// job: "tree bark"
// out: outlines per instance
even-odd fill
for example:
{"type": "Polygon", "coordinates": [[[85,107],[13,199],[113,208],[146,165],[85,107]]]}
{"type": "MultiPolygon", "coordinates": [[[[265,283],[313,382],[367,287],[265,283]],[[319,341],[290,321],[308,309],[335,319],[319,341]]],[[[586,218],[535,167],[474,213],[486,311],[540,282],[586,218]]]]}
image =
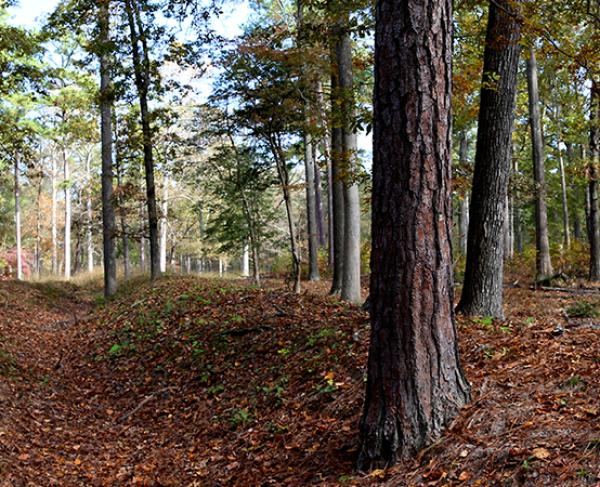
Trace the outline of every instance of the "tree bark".
{"type": "Polygon", "coordinates": [[[332,139],[331,146],[331,179],[330,183],[331,201],[330,213],[331,225],[333,273],[330,294],[337,295],[341,293],[343,281],[344,245],[344,238],[345,232],[343,172],[342,168],[343,148],[343,134],[340,108],[341,104],[340,95],[341,91],[337,57],[337,51],[340,40],[339,26],[335,26],[330,36],[331,82],[331,135],[332,139]]]}
{"type": "Polygon", "coordinates": [[[58,274],[58,236],[57,213],[57,186],[56,182],[57,174],[56,162],[53,154],[51,154],[52,161],[51,166],[51,184],[52,190],[51,213],[51,226],[52,246],[51,263],[52,275],[55,276],[58,274]]]}
{"type": "Polygon", "coordinates": [[[86,155],[86,179],[88,187],[86,193],[86,212],[87,220],[86,224],[87,242],[87,262],[88,272],[92,273],[94,269],[94,254],[93,231],[93,218],[92,195],[91,155],[89,151],[86,155]]]}
{"type": "Polygon", "coordinates": [[[537,64],[534,50],[530,47],[527,62],[527,80],[529,99],[529,112],[531,131],[533,161],[535,188],[535,216],[536,238],[536,281],[543,281],[549,278],[554,274],[551,262],[548,229],[547,204],[546,200],[547,190],[545,179],[545,165],[544,146],[540,110],[537,64]]]}
{"type": "Polygon", "coordinates": [[[590,95],[590,158],[589,169],[590,223],[590,281],[600,281],[600,219],[598,203],[598,165],[600,161],[600,87],[595,80],[592,80],[590,95]]]}
{"type": "Polygon", "coordinates": [[[126,215],[125,200],[123,194],[123,167],[121,161],[120,152],[118,149],[115,155],[116,157],[117,183],[119,190],[118,194],[119,194],[118,202],[119,206],[119,219],[121,235],[124,279],[127,280],[130,278],[130,267],[129,244],[129,238],[126,219],[126,215]]]}
{"type": "Polygon", "coordinates": [[[16,245],[16,250],[17,280],[23,280],[23,265],[22,248],[21,225],[20,187],[19,174],[19,157],[16,153],[14,156],[14,191],[15,213],[15,223],[16,245]]]}
{"type": "Polygon", "coordinates": [[[138,91],[143,139],[144,166],[145,170],[147,205],[150,247],[150,261],[151,279],[155,279],[160,276],[160,267],[158,237],[158,217],[154,171],[153,138],[153,132],[150,121],[150,115],[148,105],[148,98],[150,83],[150,62],[145,31],[141,19],[137,0],[126,0],[125,4],[130,31],[131,44],[136,86],[138,91]],[[142,53],[139,46],[140,41],[142,46],[142,53]]]}
{"type": "Polygon", "coordinates": [[[169,177],[165,175],[163,185],[162,214],[160,222],[160,238],[159,242],[160,256],[160,270],[162,273],[166,272],[167,256],[167,250],[168,216],[169,183],[170,185],[169,177]]]}
{"type": "Polygon", "coordinates": [[[103,234],[104,289],[104,295],[109,297],[115,294],[117,289],[115,239],[116,229],[113,189],[112,121],[112,107],[113,93],[110,70],[111,63],[110,54],[110,0],[102,0],[99,4],[99,29],[101,49],[100,54],[100,95],[101,129],[102,177],[102,200],[103,234]]]}
{"type": "MultiPolygon", "coordinates": [[[[460,252],[465,256],[467,252],[467,240],[469,221],[469,191],[466,189],[460,201],[459,218],[459,244],[460,252]]],[[[461,132],[459,151],[459,161],[462,166],[466,166],[468,162],[468,151],[469,143],[466,131],[461,132]]]]}
{"type": "Polygon", "coordinates": [[[451,0],[378,0],[376,9],[373,196],[371,282],[371,321],[372,325],[365,407],[360,426],[359,470],[384,468],[403,458],[414,456],[419,450],[436,439],[469,399],[469,386],[460,367],[453,311],[452,231],[450,106],[451,102],[451,0]]]}
{"type": "Polygon", "coordinates": [[[312,281],[316,281],[320,280],[318,261],[318,250],[319,246],[318,239],[317,213],[315,187],[315,167],[313,155],[313,147],[312,136],[308,133],[304,133],[304,154],[306,185],[306,193],[307,215],[309,258],[309,273],[308,280],[312,281]]]}
{"type": "Polygon", "coordinates": [[[344,210],[343,273],[341,295],[342,299],[350,302],[357,303],[361,302],[361,246],[360,223],[360,201],[358,184],[356,180],[357,164],[357,137],[353,126],[355,114],[354,86],[352,60],[352,43],[349,30],[350,19],[346,12],[344,16],[342,33],[336,50],[339,75],[339,85],[341,93],[342,143],[342,174],[344,210]]]}
{"type": "Polygon", "coordinates": [[[70,179],[70,167],[66,149],[63,144],[62,148],[64,196],[65,205],[64,240],[64,278],[68,281],[71,277],[71,233],[72,213],[72,209],[70,179]]]}
{"type": "Polygon", "coordinates": [[[505,205],[510,169],[510,152],[514,112],[518,63],[520,50],[520,26],[513,7],[521,2],[509,0],[495,0],[490,3],[485,49],[477,141],[469,224],[467,259],[464,284],[458,311],[467,314],[503,318],[503,236],[505,205]]]}

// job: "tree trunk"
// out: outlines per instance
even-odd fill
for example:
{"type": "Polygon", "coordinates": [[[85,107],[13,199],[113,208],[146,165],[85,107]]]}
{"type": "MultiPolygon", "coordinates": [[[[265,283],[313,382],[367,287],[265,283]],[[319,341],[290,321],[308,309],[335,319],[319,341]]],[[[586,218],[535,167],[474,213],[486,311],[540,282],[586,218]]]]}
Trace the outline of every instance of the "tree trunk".
{"type": "Polygon", "coordinates": [[[160,270],[162,273],[166,272],[167,254],[167,229],[168,231],[167,222],[168,209],[169,187],[169,180],[168,176],[165,176],[163,184],[162,214],[160,224],[160,239],[159,243],[160,253],[160,270]]]}
{"type": "Polygon", "coordinates": [[[293,211],[292,199],[290,190],[289,175],[287,165],[282,151],[278,143],[272,142],[271,146],[275,157],[279,178],[282,185],[283,195],[288,223],[290,246],[293,261],[292,263],[293,267],[292,271],[293,289],[295,293],[300,293],[301,289],[301,260],[298,246],[296,230],[296,224],[293,211]]]}
{"type": "Polygon", "coordinates": [[[93,218],[92,195],[92,189],[91,160],[91,153],[86,154],[86,179],[88,187],[86,193],[86,210],[87,220],[86,224],[87,242],[87,262],[88,272],[92,273],[94,269],[94,255],[93,232],[93,218]]]}
{"type": "MultiPolygon", "coordinates": [[[[520,200],[519,194],[514,190],[513,199],[513,226],[514,242],[515,250],[518,254],[522,254],[523,250],[523,240],[521,226],[521,213],[519,204],[520,200]]],[[[519,173],[519,161],[513,157],[512,173],[515,178],[519,173]]]]}
{"type": "MultiPolygon", "coordinates": [[[[464,255],[466,255],[467,249],[467,240],[469,221],[469,191],[466,189],[460,201],[459,220],[459,244],[460,252],[464,255]]],[[[466,166],[468,162],[468,149],[469,143],[466,131],[462,131],[461,136],[459,150],[459,159],[461,166],[466,166]]]]}
{"type": "Polygon", "coordinates": [[[153,137],[153,132],[150,121],[150,115],[148,105],[148,96],[150,84],[150,63],[146,36],[141,19],[137,0],[126,0],[125,4],[130,31],[133,63],[140,106],[142,131],[145,175],[149,234],[150,240],[150,261],[151,279],[156,279],[160,274],[160,268],[158,238],[158,218],[154,172],[153,137]],[[140,41],[142,45],[142,52],[140,53],[139,45],[140,41]]]}
{"type": "Polygon", "coordinates": [[[320,279],[318,263],[318,238],[317,215],[315,187],[315,179],[312,138],[310,134],[306,133],[304,137],[305,166],[306,186],[307,220],[308,225],[309,269],[309,274],[308,279],[311,281],[317,281],[320,279]]]}
{"type": "Polygon", "coordinates": [[[56,162],[53,154],[52,153],[51,182],[52,191],[51,212],[51,225],[52,247],[51,263],[52,275],[55,276],[58,274],[58,236],[57,213],[57,186],[56,181],[57,175],[56,162]]]}
{"type": "Polygon", "coordinates": [[[336,50],[339,75],[339,85],[341,93],[342,143],[342,173],[344,208],[343,275],[341,295],[342,299],[355,303],[361,302],[361,246],[360,223],[360,207],[359,188],[356,180],[357,164],[357,137],[353,127],[355,114],[354,88],[352,58],[352,43],[348,27],[350,22],[349,15],[345,14],[343,31],[336,50]]]}
{"type": "Polygon", "coordinates": [[[345,221],[344,212],[344,192],[342,163],[343,155],[343,135],[341,113],[341,91],[337,55],[338,46],[341,42],[339,28],[334,28],[330,34],[331,82],[331,122],[332,126],[331,133],[332,138],[331,149],[331,179],[330,183],[331,201],[330,214],[332,231],[331,232],[332,240],[333,274],[330,294],[337,295],[341,293],[343,281],[344,245],[344,237],[345,233],[344,226],[345,221]]]}
{"type": "Polygon", "coordinates": [[[142,202],[140,209],[140,267],[142,272],[145,272],[146,268],[146,248],[145,223],[144,206],[142,202]]]}
{"type": "Polygon", "coordinates": [[[15,213],[15,223],[16,245],[16,258],[17,272],[16,276],[18,280],[23,280],[23,266],[22,249],[21,226],[20,188],[19,173],[19,156],[15,154],[14,159],[14,191],[15,213]]]}
{"type": "Polygon", "coordinates": [[[554,274],[551,262],[548,229],[547,204],[546,199],[547,189],[545,179],[545,161],[540,111],[537,65],[534,49],[530,48],[527,63],[527,81],[529,97],[529,113],[532,139],[532,146],[534,177],[536,187],[535,196],[536,255],[536,281],[543,281],[549,278],[554,274]]]}
{"type": "Polygon", "coordinates": [[[127,280],[130,278],[130,268],[129,245],[129,238],[126,219],[126,214],[125,201],[123,195],[123,168],[121,162],[119,150],[116,150],[116,157],[117,183],[119,190],[119,196],[118,200],[119,208],[119,218],[121,234],[124,279],[127,280]]]}
{"type": "Polygon", "coordinates": [[[512,7],[521,3],[510,0],[497,0],[490,3],[485,50],[477,142],[472,193],[471,198],[467,258],[463,290],[458,310],[467,315],[503,317],[503,239],[505,199],[507,193],[511,162],[511,144],[519,54],[520,27],[512,7]]]}
{"type": "Polygon", "coordinates": [[[104,270],[104,293],[107,298],[114,295],[117,289],[115,239],[116,230],[115,213],[113,204],[113,171],[112,138],[112,113],[113,89],[111,79],[111,61],[108,46],[110,39],[110,0],[103,0],[99,5],[99,29],[101,49],[100,56],[100,93],[101,129],[102,177],[103,254],[104,270]]]}
{"type": "Polygon", "coordinates": [[[65,216],[64,229],[64,278],[68,280],[71,278],[71,230],[72,208],[71,196],[70,177],[70,168],[68,158],[66,153],[66,149],[63,145],[62,150],[64,185],[65,216]]]}
{"type": "Polygon", "coordinates": [[[248,243],[244,243],[242,255],[242,276],[245,277],[249,277],[250,275],[250,252],[248,243]]]}
{"type": "Polygon", "coordinates": [[[592,80],[591,90],[590,111],[590,152],[589,175],[590,215],[590,281],[600,281],[600,218],[598,204],[598,165],[600,161],[600,131],[599,127],[600,121],[600,87],[595,80],[592,80]]]}
{"type": "Polygon", "coordinates": [[[451,103],[451,0],[378,0],[376,13],[373,192],[371,283],[371,321],[372,325],[365,407],[360,426],[359,470],[384,468],[403,458],[411,457],[440,436],[443,430],[469,399],[469,387],[459,364],[457,337],[452,307],[453,279],[451,247],[452,232],[450,107],[451,103]]]}

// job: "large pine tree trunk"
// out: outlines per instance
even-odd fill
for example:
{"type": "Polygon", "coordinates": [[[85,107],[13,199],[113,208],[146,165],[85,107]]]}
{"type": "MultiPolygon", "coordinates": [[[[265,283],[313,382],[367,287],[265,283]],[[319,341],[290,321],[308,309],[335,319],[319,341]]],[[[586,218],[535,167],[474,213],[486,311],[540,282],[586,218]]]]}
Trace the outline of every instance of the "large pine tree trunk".
{"type": "Polygon", "coordinates": [[[100,54],[100,80],[101,142],[102,164],[102,200],[103,234],[104,289],[104,294],[108,297],[114,295],[117,289],[115,240],[116,228],[115,213],[113,203],[113,165],[112,142],[112,106],[113,94],[110,70],[110,62],[108,45],[110,38],[109,30],[110,26],[110,16],[109,12],[110,0],[103,0],[99,5],[99,29],[101,49],[100,54]]]}
{"type": "Polygon", "coordinates": [[[23,280],[23,266],[22,249],[21,226],[21,215],[20,192],[19,169],[19,158],[15,153],[14,160],[14,192],[15,214],[15,223],[16,245],[16,258],[17,272],[16,276],[18,280],[23,280]]]}
{"type": "Polygon", "coordinates": [[[352,58],[352,43],[349,30],[350,17],[346,14],[343,23],[343,28],[337,49],[337,58],[341,96],[342,146],[342,173],[344,209],[343,273],[341,295],[342,299],[356,303],[361,302],[361,291],[360,272],[361,264],[360,209],[359,187],[356,181],[357,163],[357,137],[353,126],[355,114],[354,88],[352,58]]]}
{"type": "Polygon", "coordinates": [[[553,276],[553,270],[551,262],[548,228],[547,205],[546,201],[547,189],[545,179],[545,161],[542,128],[541,124],[537,66],[534,49],[530,47],[527,62],[527,80],[529,99],[529,112],[531,131],[534,177],[536,187],[535,196],[536,255],[536,281],[543,281],[553,276]]]}
{"type": "Polygon", "coordinates": [[[442,431],[469,399],[469,387],[459,364],[457,337],[452,307],[453,286],[451,244],[452,229],[450,112],[451,96],[451,0],[378,0],[376,10],[373,199],[371,282],[371,318],[372,326],[365,407],[360,426],[360,449],[358,467],[362,470],[387,467],[400,459],[412,456],[441,435],[442,431]]]}
{"type": "Polygon", "coordinates": [[[143,142],[144,165],[145,173],[147,206],[150,249],[150,262],[151,278],[155,280],[160,274],[160,267],[158,233],[158,217],[154,171],[153,135],[148,104],[148,96],[150,85],[151,68],[145,31],[141,19],[137,0],[126,0],[125,4],[129,25],[134,69],[140,107],[143,142]],[[140,42],[142,49],[140,53],[140,42]]]}
{"type": "Polygon", "coordinates": [[[590,208],[589,212],[590,260],[590,280],[595,281],[600,281],[600,218],[598,202],[598,166],[600,162],[600,87],[594,79],[591,86],[590,115],[590,152],[589,175],[589,190],[590,208]]]}
{"type": "Polygon", "coordinates": [[[520,26],[513,8],[520,3],[512,0],[495,0],[490,3],[485,50],[474,174],[470,210],[467,258],[463,290],[458,310],[466,315],[503,317],[503,239],[505,205],[511,162],[511,141],[514,113],[517,73],[520,49],[520,26]]]}

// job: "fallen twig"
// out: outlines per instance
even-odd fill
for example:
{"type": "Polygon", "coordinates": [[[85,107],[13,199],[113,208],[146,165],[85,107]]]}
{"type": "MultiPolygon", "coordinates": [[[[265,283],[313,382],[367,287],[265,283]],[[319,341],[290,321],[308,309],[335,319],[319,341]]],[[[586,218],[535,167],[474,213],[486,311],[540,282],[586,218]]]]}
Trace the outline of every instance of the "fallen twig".
{"type": "Polygon", "coordinates": [[[122,423],[142,408],[148,403],[154,399],[160,394],[167,391],[170,388],[167,387],[155,392],[141,400],[139,404],[135,408],[119,417],[116,422],[118,423],[122,423]]]}

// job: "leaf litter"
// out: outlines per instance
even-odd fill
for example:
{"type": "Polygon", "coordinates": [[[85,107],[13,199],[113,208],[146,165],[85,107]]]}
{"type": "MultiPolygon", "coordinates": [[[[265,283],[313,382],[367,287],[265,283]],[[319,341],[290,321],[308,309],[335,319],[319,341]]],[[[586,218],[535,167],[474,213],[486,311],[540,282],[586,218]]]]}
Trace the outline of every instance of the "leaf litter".
{"type": "Polygon", "coordinates": [[[463,365],[473,388],[473,400],[438,441],[421,452],[417,458],[367,475],[356,472],[353,467],[357,452],[357,430],[362,406],[369,330],[368,315],[356,307],[325,296],[326,283],[313,285],[308,292],[297,296],[273,284],[267,289],[257,289],[240,282],[164,277],[153,286],[140,282],[106,305],[93,306],[91,296],[74,287],[0,282],[0,480],[3,485],[240,485],[596,485],[600,480],[600,332],[592,318],[571,318],[563,311],[580,299],[572,294],[521,289],[507,289],[507,321],[497,322],[487,319],[458,319],[463,365]],[[559,324],[564,332],[553,333],[559,324]]]}

